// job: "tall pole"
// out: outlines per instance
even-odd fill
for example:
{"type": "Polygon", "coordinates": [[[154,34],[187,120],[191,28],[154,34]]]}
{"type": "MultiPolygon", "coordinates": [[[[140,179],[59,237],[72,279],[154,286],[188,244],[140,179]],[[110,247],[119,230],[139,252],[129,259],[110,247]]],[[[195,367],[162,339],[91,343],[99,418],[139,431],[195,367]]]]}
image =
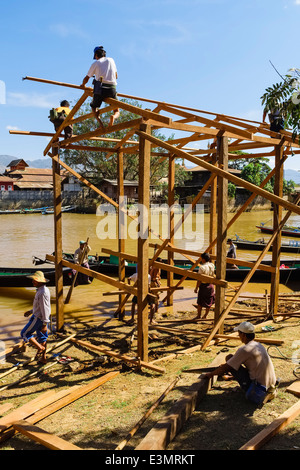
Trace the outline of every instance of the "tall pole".
{"type": "MultiPolygon", "coordinates": [[[[169,217],[169,225],[170,243],[174,245],[174,214],[175,192],[175,155],[169,154],[169,162],[168,195],[169,217]]],[[[172,288],[174,279],[174,273],[168,270],[167,277],[167,286],[172,288]]],[[[173,303],[173,292],[171,289],[167,294],[167,305],[172,307],[173,303]]],[[[168,265],[174,265],[174,253],[168,250],[168,265]]]]}
{"type": "MultiPolygon", "coordinates": [[[[217,248],[216,271],[216,278],[221,279],[226,279],[226,255],[227,249],[226,245],[227,241],[227,207],[228,183],[227,179],[219,176],[217,178],[217,248]]],[[[217,142],[218,150],[218,162],[220,167],[227,171],[228,167],[228,141],[227,137],[220,137],[217,142]]],[[[216,285],[215,316],[214,321],[217,325],[218,320],[225,308],[225,288],[218,285],[216,285]]],[[[219,328],[219,333],[223,333],[223,324],[219,328]]]]}
{"type": "MultiPolygon", "coordinates": [[[[53,191],[54,201],[54,237],[55,259],[55,276],[56,298],[56,330],[59,331],[64,327],[64,311],[63,288],[63,275],[62,256],[63,252],[62,247],[62,204],[61,183],[60,166],[59,162],[52,158],[53,191]]],[[[58,158],[58,147],[54,146],[52,148],[52,154],[58,158]]]]}
{"type": "MultiPolygon", "coordinates": [[[[124,189],[124,177],[123,156],[123,152],[118,151],[117,157],[118,189],[119,208],[118,209],[118,252],[125,252],[125,224],[124,217],[126,217],[124,209],[125,198],[124,189]]],[[[125,314],[125,305],[124,303],[125,295],[120,293],[119,298],[119,307],[118,311],[119,319],[123,321],[125,314]]],[[[125,262],[124,258],[119,258],[119,280],[125,283],[125,262]]]]}
{"type": "MultiPolygon", "coordinates": [[[[138,236],[138,244],[137,287],[138,293],[137,297],[138,317],[138,357],[143,361],[148,362],[148,299],[149,285],[148,281],[149,267],[149,216],[150,194],[149,190],[150,186],[150,163],[151,145],[148,139],[140,136],[139,151],[139,184],[138,191],[139,213],[138,236]]],[[[144,123],[140,125],[140,131],[151,134],[151,125],[144,123]]]]}
{"type": "MultiPolygon", "coordinates": [[[[281,243],[281,231],[279,231],[274,241],[272,249],[272,266],[275,267],[275,272],[271,276],[270,301],[270,315],[277,314],[278,308],[278,302],[280,282],[280,270],[279,272],[280,265],[281,243]]],[[[283,197],[283,185],[284,165],[283,146],[281,145],[275,147],[275,171],[274,194],[280,197],[283,197]]],[[[273,230],[277,229],[282,219],[282,205],[273,204],[273,230]]]]}

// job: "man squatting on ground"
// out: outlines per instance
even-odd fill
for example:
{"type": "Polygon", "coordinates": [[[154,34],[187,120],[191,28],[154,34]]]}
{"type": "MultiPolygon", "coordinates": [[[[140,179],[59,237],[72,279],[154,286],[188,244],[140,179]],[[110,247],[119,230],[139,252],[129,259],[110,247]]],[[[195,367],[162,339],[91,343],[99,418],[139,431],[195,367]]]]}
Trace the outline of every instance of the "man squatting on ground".
{"type": "Polygon", "coordinates": [[[38,350],[35,359],[46,364],[46,348],[48,336],[48,323],[50,322],[51,308],[51,301],[50,292],[46,284],[48,281],[44,276],[43,272],[37,271],[31,276],[27,276],[32,279],[33,286],[37,288],[33,303],[33,309],[25,312],[23,316],[27,317],[31,315],[30,320],[22,330],[21,332],[21,336],[25,344],[28,342],[34,346],[38,350]],[[33,336],[35,332],[37,339],[33,336]]]}
{"type": "MultiPolygon", "coordinates": [[[[84,78],[80,86],[84,87],[91,77],[95,76],[93,83],[94,84],[93,99],[90,105],[95,116],[102,128],[103,124],[99,116],[99,112],[96,108],[100,108],[102,103],[105,98],[112,98],[117,99],[117,94],[116,90],[117,82],[117,69],[114,61],[112,58],[106,57],[106,52],[103,48],[103,46],[99,46],[94,49],[94,58],[95,60],[92,64],[87,74],[84,78]]],[[[118,107],[111,116],[109,126],[113,125],[115,120],[120,116],[118,107]]]]}
{"type": "Polygon", "coordinates": [[[278,384],[275,373],[273,364],[265,348],[261,343],[254,341],[255,336],[254,329],[254,325],[249,322],[244,321],[233,330],[238,331],[240,340],[244,343],[236,352],[234,355],[229,354],[226,358],[226,363],[221,365],[212,371],[205,374],[204,378],[211,378],[216,375],[221,376],[227,373],[231,373],[235,380],[237,380],[240,386],[245,393],[246,398],[258,405],[262,405],[276,396],[277,392],[276,388],[278,384]]]}

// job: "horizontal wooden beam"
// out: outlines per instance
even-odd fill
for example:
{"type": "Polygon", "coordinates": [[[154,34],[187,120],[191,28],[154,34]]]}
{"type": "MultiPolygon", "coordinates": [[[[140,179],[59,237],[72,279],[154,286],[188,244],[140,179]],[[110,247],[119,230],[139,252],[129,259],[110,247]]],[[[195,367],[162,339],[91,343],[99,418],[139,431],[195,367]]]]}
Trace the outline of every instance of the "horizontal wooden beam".
{"type": "MultiPolygon", "coordinates": [[[[149,260],[149,264],[166,271],[172,272],[183,276],[184,275],[187,277],[209,283],[222,286],[227,288],[228,283],[224,280],[217,279],[211,276],[207,276],[187,269],[179,268],[175,266],[166,264],[167,263],[162,263],[155,261],[149,260]]],[[[124,259],[128,259],[135,262],[139,262],[137,256],[126,254],[128,253],[123,253],[104,248],[103,247],[102,251],[124,259]]]]}
{"type": "MultiPolygon", "coordinates": [[[[62,259],[62,265],[71,269],[73,269],[81,273],[89,276],[113,286],[121,289],[132,295],[137,295],[137,289],[123,282],[117,280],[108,276],[103,274],[84,267],[77,264],[72,263],[66,260],[62,259]]],[[[46,260],[54,262],[56,258],[52,255],[46,255],[46,260]]]]}
{"type": "Polygon", "coordinates": [[[103,354],[116,358],[128,363],[135,365],[135,366],[147,368],[156,372],[165,373],[165,369],[146,362],[142,361],[137,358],[131,357],[127,355],[117,353],[100,346],[94,345],[85,341],[74,339],[70,340],[74,343],[92,350],[100,352],[103,354]]]}
{"type": "Polygon", "coordinates": [[[227,179],[236,185],[241,186],[256,194],[257,194],[268,200],[293,212],[300,214],[300,207],[295,204],[289,202],[267,191],[266,190],[246,181],[241,178],[234,175],[199,158],[191,155],[189,153],[175,147],[151,135],[145,133],[141,131],[137,131],[137,134],[147,139],[161,147],[178,156],[194,163],[210,171],[211,173],[227,179]]]}

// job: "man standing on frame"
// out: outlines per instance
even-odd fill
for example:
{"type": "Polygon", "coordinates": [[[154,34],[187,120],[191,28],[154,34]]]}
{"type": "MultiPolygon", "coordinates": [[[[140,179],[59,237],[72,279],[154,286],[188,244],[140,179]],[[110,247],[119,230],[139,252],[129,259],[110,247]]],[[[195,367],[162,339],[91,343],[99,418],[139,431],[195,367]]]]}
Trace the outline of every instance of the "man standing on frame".
{"type": "MultiPolygon", "coordinates": [[[[95,61],[92,64],[87,74],[84,78],[80,86],[84,87],[91,77],[94,76],[93,85],[94,85],[93,98],[91,105],[92,110],[101,127],[104,127],[99,115],[99,111],[96,110],[100,108],[102,103],[105,98],[112,98],[117,99],[117,93],[116,89],[117,83],[117,70],[116,65],[113,59],[106,56],[106,52],[103,48],[103,46],[99,46],[94,48],[94,57],[95,61]]],[[[109,125],[112,126],[120,114],[118,107],[111,116],[109,125]]]]}

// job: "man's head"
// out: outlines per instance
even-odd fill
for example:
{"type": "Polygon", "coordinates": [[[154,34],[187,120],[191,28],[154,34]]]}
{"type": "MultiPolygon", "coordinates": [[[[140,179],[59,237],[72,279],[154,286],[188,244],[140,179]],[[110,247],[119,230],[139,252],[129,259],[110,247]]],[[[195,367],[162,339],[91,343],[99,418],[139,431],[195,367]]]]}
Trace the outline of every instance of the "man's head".
{"type": "Polygon", "coordinates": [[[32,282],[35,287],[39,287],[49,282],[49,280],[45,278],[44,273],[41,271],[36,271],[33,275],[29,276],[28,277],[32,279],[32,282]]]}
{"type": "Polygon", "coordinates": [[[103,48],[103,46],[98,46],[94,48],[94,59],[98,60],[99,59],[103,57],[106,57],[106,52],[103,48]]]}
{"type": "Polygon", "coordinates": [[[63,107],[70,107],[70,103],[66,100],[62,100],[64,101],[61,101],[60,106],[63,107]]]}
{"type": "Polygon", "coordinates": [[[201,259],[203,263],[208,262],[210,261],[210,257],[209,253],[205,252],[201,254],[201,259]]]}
{"type": "Polygon", "coordinates": [[[242,341],[245,342],[251,341],[255,336],[255,328],[253,324],[247,321],[245,321],[241,323],[236,327],[235,326],[234,331],[238,331],[239,334],[242,341]]]}

